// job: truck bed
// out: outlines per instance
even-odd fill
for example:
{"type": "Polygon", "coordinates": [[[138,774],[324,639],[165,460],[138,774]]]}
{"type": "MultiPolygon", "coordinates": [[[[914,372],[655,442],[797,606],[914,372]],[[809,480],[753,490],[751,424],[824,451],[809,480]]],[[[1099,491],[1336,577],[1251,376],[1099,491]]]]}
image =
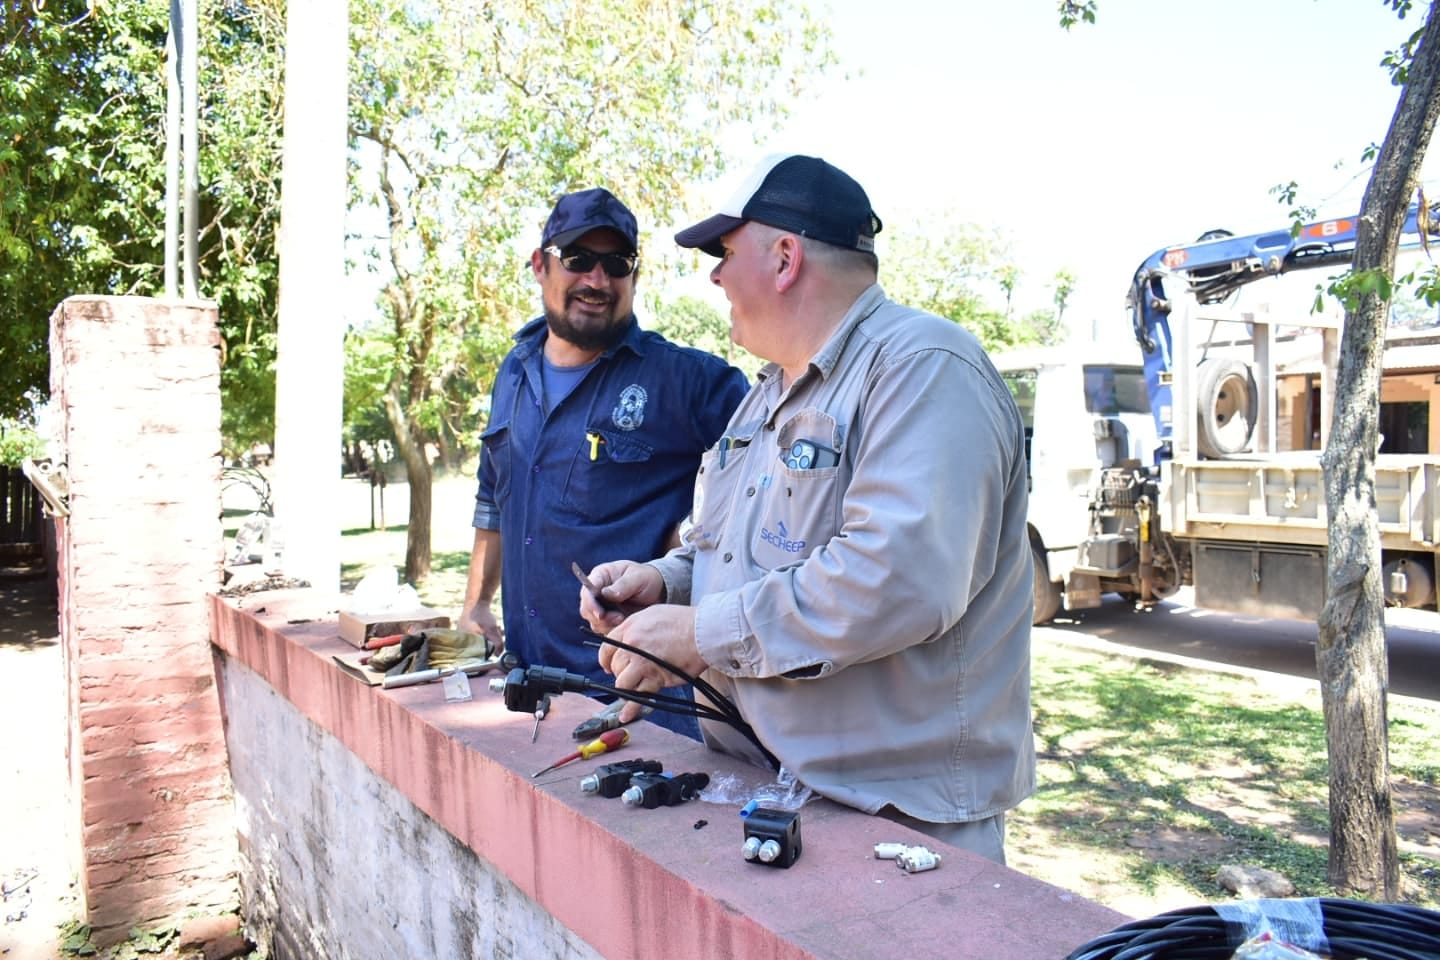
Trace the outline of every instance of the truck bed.
{"type": "MultiPolygon", "coordinates": [[[[1328,516],[1319,451],[1295,451],[1248,459],[1205,460],[1167,463],[1162,469],[1162,528],[1176,536],[1200,539],[1326,545],[1328,516]]],[[[1428,455],[1381,455],[1376,461],[1376,497],[1383,550],[1434,551],[1440,529],[1440,463],[1428,455]]]]}

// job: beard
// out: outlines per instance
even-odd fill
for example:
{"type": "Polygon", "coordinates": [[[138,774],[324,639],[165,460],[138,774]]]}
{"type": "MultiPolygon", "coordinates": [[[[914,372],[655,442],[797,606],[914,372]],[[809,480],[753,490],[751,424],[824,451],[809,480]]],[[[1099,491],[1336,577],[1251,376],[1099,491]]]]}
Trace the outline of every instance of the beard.
{"type": "Polygon", "coordinates": [[[551,335],[566,341],[583,350],[606,350],[618,343],[624,336],[633,315],[617,316],[613,309],[616,299],[613,295],[587,287],[581,287],[568,292],[566,296],[566,310],[562,312],[554,311],[547,306],[544,311],[547,327],[551,335]],[[591,325],[580,326],[569,318],[568,309],[571,302],[579,294],[607,299],[611,307],[609,321],[592,321],[591,325]]]}

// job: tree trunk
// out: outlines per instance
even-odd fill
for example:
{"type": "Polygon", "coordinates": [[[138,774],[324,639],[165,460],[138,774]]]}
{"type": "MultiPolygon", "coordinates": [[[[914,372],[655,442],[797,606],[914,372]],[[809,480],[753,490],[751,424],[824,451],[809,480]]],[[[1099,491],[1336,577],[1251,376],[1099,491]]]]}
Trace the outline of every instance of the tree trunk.
{"type": "Polygon", "coordinates": [[[417,583],[429,576],[432,562],[431,528],[432,508],[432,474],[418,427],[413,424],[398,396],[396,388],[392,385],[383,396],[384,407],[397,441],[398,453],[405,464],[409,495],[409,505],[404,580],[410,583],[417,583]]]}
{"type": "Polygon", "coordinates": [[[458,447],[453,434],[446,426],[442,425],[437,437],[437,442],[440,453],[440,463],[445,475],[454,475],[459,472],[460,458],[458,447]]]}
{"type": "MultiPolygon", "coordinates": [[[[1327,729],[1330,799],[1329,880],[1338,890],[1399,899],[1399,864],[1388,768],[1387,691],[1388,683],[1375,477],[1382,353],[1390,300],[1373,284],[1345,318],[1330,444],[1322,456],[1329,521],[1327,600],[1321,614],[1316,657],[1327,729]]],[[[1433,1],[1423,35],[1361,206],[1353,271],[1393,277],[1400,235],[1440,107],[1436,92],[1440,65],[1440,0],[1433,1]]]]}

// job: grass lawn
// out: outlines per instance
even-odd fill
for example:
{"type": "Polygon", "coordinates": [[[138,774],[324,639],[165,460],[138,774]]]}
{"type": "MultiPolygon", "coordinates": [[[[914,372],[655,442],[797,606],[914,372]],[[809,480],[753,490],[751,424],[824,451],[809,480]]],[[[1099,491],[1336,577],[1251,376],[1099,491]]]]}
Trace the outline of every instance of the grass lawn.
{"type": "MultiPolygon", "coordinates": [[[[1010,819],[1013,866],[1138,916],[1230,896],[1215,881],[1216,870],[1227,864],[1262,866],[1286,875],[1302,896],[1335,896],[1326,879],[1329,822],[1325,730],[1318,686],[1293,682],[1260,684],[1248,677],[1186,669],[1158,660],[1109,655],[1072,645],[1049,630],[1037,630],[1032,674],[1039,789],[1010,819]]],[[[1394,697],[1389,704],[1392,787],[1402,861],[1404,900],[1432,909],[1440,908],[1440,759],[1433,747],[1440,735],[1440,705],[1394,697]]]]}
{"type": "MultiPolygon", "coordinates": [[[[1011,866],[1137,917],[1232,896],[1216,885],[1215,872],[1226,863],[1259,866],[1281,872],[1295,884],[1299,896],[1335,896],[1325,881],[1328,839],[1325,727],[1315,684],[1260,684],[1244,676],[1189,670],[1152,657],[1140,660],[1084,649],[1053,627],[1035,630],[1033,696],[1039,783],[1036,794],[1008,816],[1008,848],[1011,866]]],[[[1393,697],[1389,705],[1392,778],[1406,902],[1440,910],[1440,730],[1440,704],[1393,697]]],[[[428,605],[455,614],[462,598],[470,548],[473,481],[463,477],[438,481],[434,493],[433,574],[417,588],[428,605]]],[[[357,523],[342,536],[343,579],[350,585],[375,563],[403,567],[405,545],[403,485],[390,485],[384,530],[357,523]]]]}

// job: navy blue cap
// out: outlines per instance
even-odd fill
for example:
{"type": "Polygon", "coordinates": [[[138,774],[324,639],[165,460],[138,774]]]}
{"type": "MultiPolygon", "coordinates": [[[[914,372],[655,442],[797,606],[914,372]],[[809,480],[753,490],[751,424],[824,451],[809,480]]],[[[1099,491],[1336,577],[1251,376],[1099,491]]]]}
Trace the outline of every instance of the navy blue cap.
{"type": "Polygon", "coordinates": [[[674,240],[682,247],[697,248],[713,256],[723,256],[720,239],[747,221],[756,221],[832,245],[874,253],[874,237],[883,227],[862,187],[845,172],[819,158],[793,154],[775,154],[765,158],[724,205],[719,213],[677,233],[674,240]]]}
{"type": "Polygon", "coordinates": [[[563,248],[591,230],[605,228],[620,234],[629,245],[630,252],[638,252],[638,231],[636,218],[626,206],[605,188],[593,188],[565,195],[558,200],[544,227],[541,246],[554,245],[563,248]]]}

